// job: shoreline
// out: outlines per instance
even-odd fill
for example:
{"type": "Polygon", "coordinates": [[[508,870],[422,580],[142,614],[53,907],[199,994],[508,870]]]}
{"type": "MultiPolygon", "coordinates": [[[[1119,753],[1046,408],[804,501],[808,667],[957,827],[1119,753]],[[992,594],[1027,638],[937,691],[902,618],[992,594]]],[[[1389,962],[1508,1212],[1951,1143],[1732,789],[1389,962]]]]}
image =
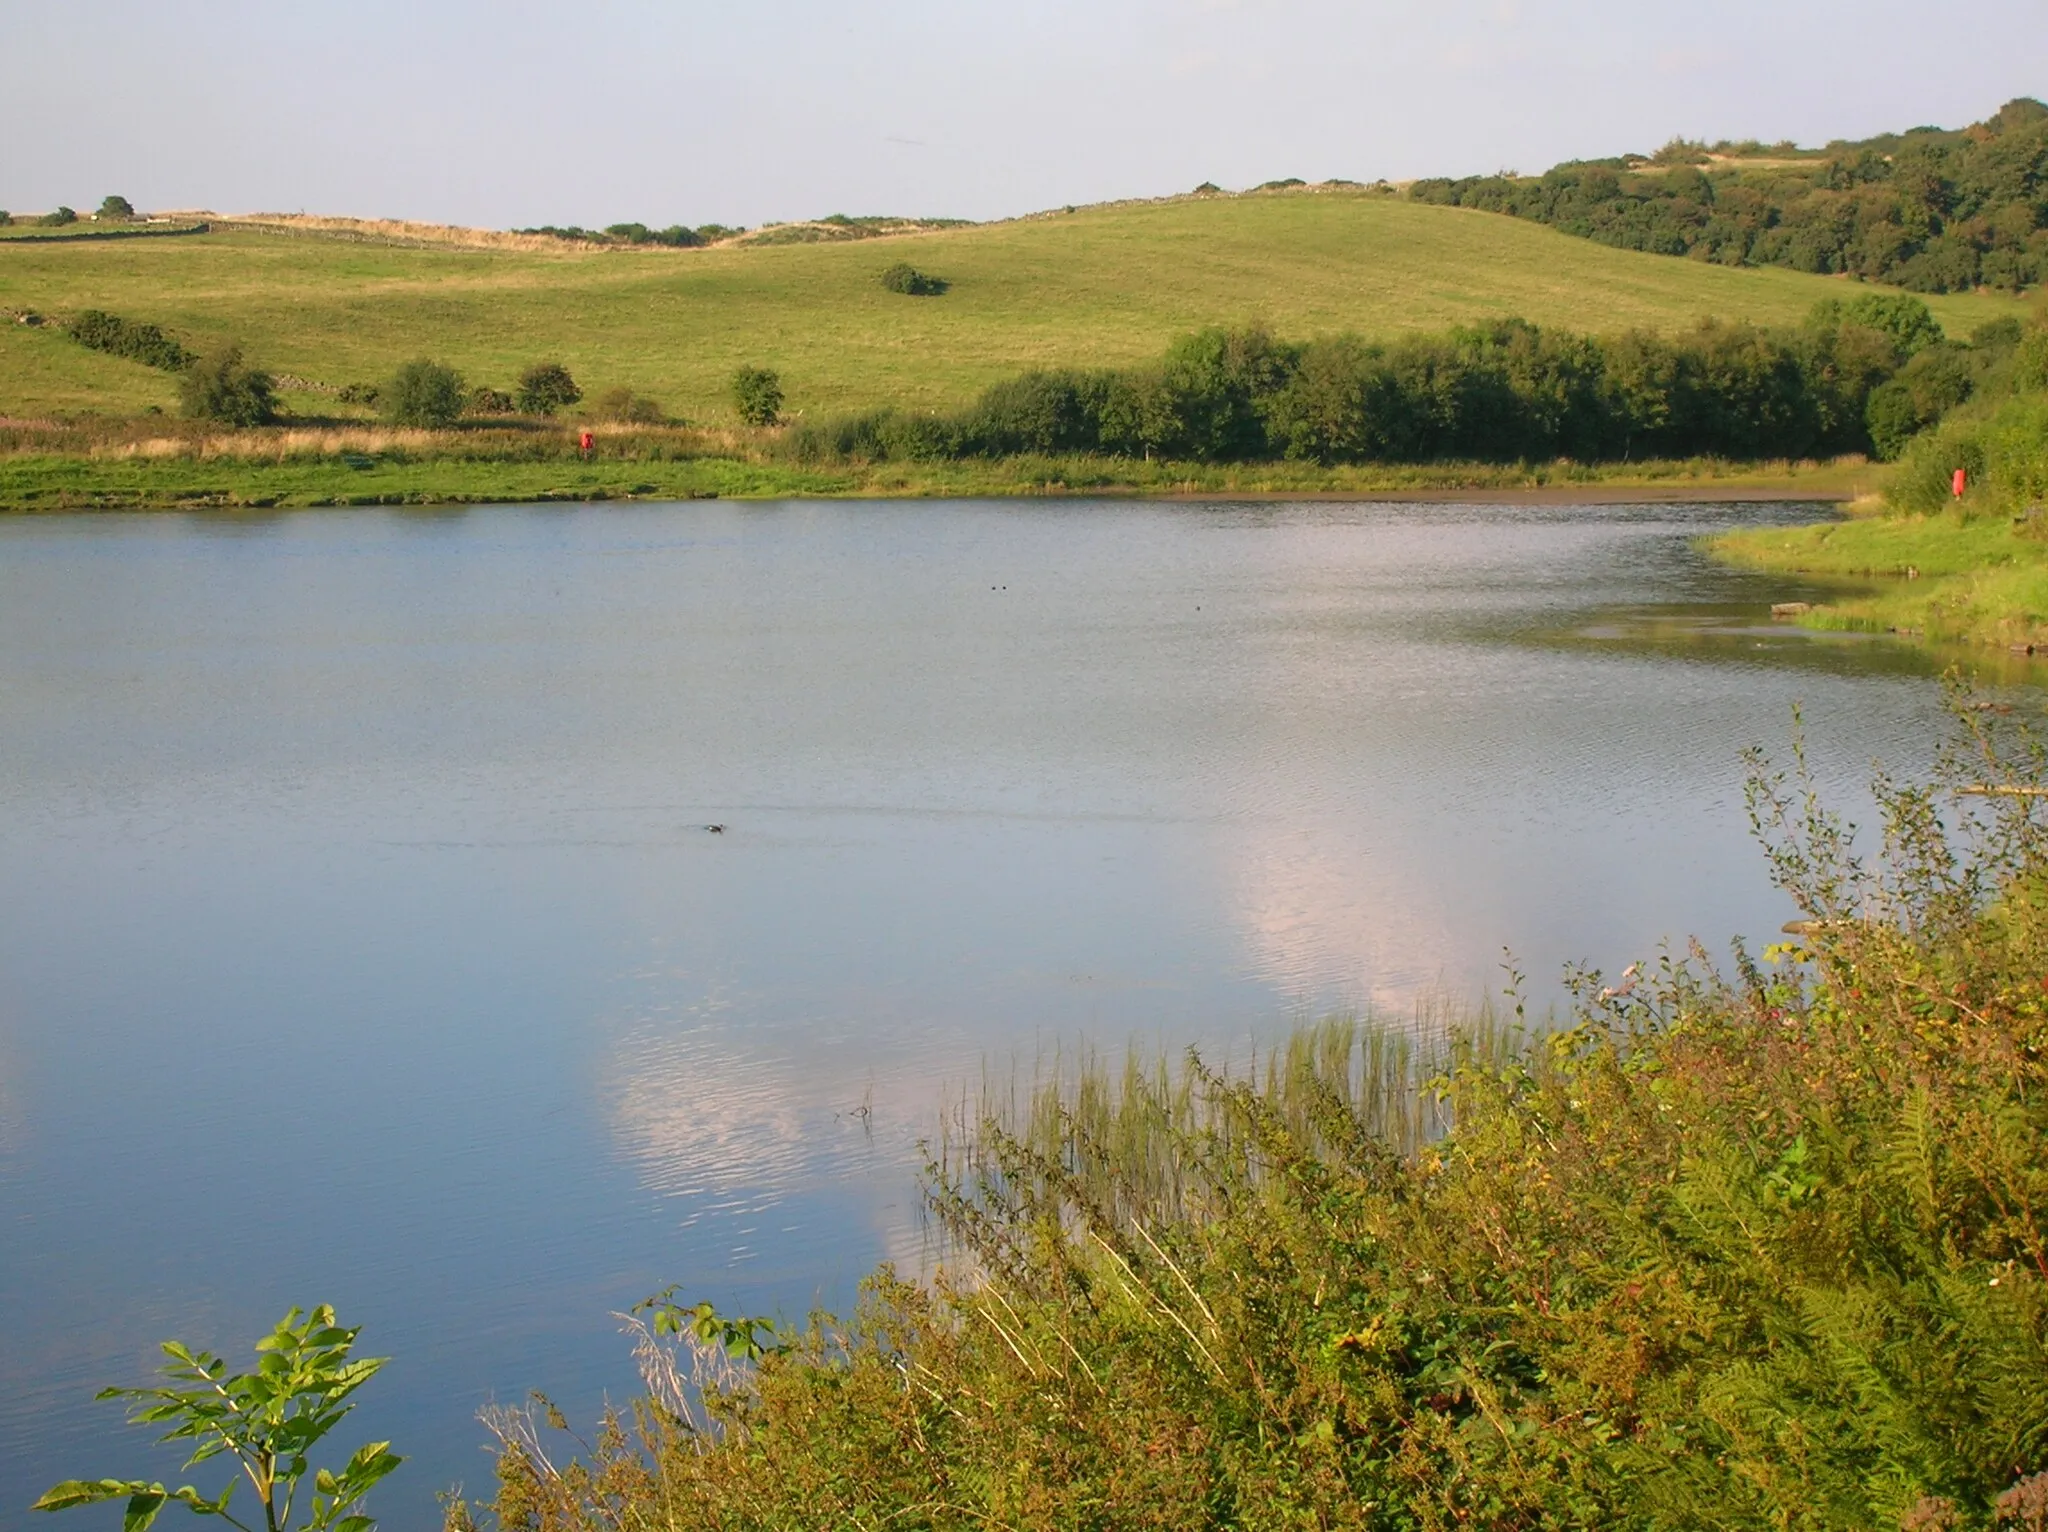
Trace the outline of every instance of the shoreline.
{"type": "Polygon", "coordinates": [[[1508,505],[1750,503],[1844,504],[1869,492],[1872,471],[1861,462],[1789,465],[1651,464],[1629,471],[1562,465],[1440,465],[1321,468],[1295,463],[1196,465],[1097,459],[1022,459],[814,466],[740,456],[484,459],[396,452],[376,455],[100,457],[59,453],[0,456],[0,515],[209,510],[224,511],[345,507],[636,502],[702,499],[1139,499],[1166,502],[1302,502],[1508,505]]]}
{"type": "Polygon", "coordinates": [[[1848,504],[1858,497],[1856,489],[1807,489],[1784,482],[1747,483],[1736,481],[1675,484],[1649,481],[1639,484],[1604,482],[1584,485],[1550,484],[1513,487],[1435,488],[1407,490],[1198,492],[1165,494],[1141,493],[1132,498],[1194,502],[1234,500],[1452,504],[1551,505],[1782,503],[1848,504]]]}
{"type": "Polygon", "coordinates": [[[1721,533],[1705,543],[1708,554],[1727,566],[1778,576],[1851,582],[1857,589],[1797,615],[1796,623],[1809,629],[1881,634],[1931,645],[1952,645],[2030,655],[2048,653],[2048,547],[2026,519],[1974,509],[1926,515],[1857,515],[1801,527],[1751,529],[1721,533]]]}

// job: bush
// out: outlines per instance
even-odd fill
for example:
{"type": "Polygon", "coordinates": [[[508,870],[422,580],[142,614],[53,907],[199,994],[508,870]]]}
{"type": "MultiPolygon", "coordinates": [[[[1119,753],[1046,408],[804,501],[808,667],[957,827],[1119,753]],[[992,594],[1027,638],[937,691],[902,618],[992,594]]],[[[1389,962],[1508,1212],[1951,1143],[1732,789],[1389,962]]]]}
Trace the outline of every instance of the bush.
{"type": "Polygon", "coordinates": [[[379,401],[382,392],[379,386],[372,383],[358,382],[343,386],[338,392],[337,398],[343,403],[351,405],[374,407],[379,401]]]}
{"type": "Polygon", "coordinates": [[[749,426],[763,427],[776,425],[785,399],[778,373],[770,369],[743,365],[733,375],[730,387],[732,400],[740,419],[749,426]]]}
{"type": "Polygon", "coordinates": [[[898,262],[882,272],[879,279],[882,286],[889,291],[909,296],[935,296],[944,294],[951,285],[947,280],[918,270],[907,262],[898,262]]]}
{"type": "Polygon", "coordinates": [[[461,375],[447,366],[423,358],[402,365],[380,393],[379,408],[385,418],[395,424],[414,427],[439,428],[451,425],[462,415],[470,397],[461,375]]]}
{"type": "Polygon", "coordinates": [[[70,322],[68,332],[75,341],[87,347],[172,372],[181,372],[193,363],[193,354],[154,325],[134,323],[104,311],[88,308],[70,322]]]}
{"type": "Polygon", "coordinates": [[[491,387],[478,386],[471,389],[466,404],[466,413],[482,416],[511,414],[514,408],[514,401],[511,395],[491,387]]]}
{"type": "Polygon", "coordinates": [[[199,359],[183,373],[180,384],[180,400],[186,416],[243,427],[269,424],[277,418],[274,384],[269,374],[246,365],[240,347],[231,346],[212,356],[199,359]]]}
{"type": "Polygon", "coordinates": [[[938,461],[960,457],[980,449],[969,441],[975,426],[956,417],[908,413],[889,408],[804,422],[792,427],[782,446],[789,457],[801,463],[835,462],[938,461]]]}
{"type": "Polygon", "coordinates": [[[2015,352],[2012,382],[2015,389],[2024,392],[2048,390],[2048,327],[2037,327],[2019,343],[2015,352]]]}
{"type": "Polygon", "coordinates": [[[621,423],[644,424],[659,424],[667,418],[658,401],[635,394],[626,387],[614,387],[599,397],[596,404],[596,412],[601,419],[621,423]]]}
{"type": "Polygon", "coordinates": [[[9,227],[13,226],[14,220],[10,212],[0,208],[0,228],[9,227]]]}
{"type": "Polygon", "coordinates": [[[127,198],[116,195],[110,195],[104,199],[95,216],[101,221],[128,221],[135,217],[135,210],[127,198]]]}
{"type": "Polygon", "coordinates": [[[557,362],[536,363],[521,374],[518,385],[517,405],[522,414],[552,416],[560,410],[576,403],[584,396],[565,366],[557,362]]]}
{"type": "Polygon", "coordinates": [[[78,219],[77,213],[67,206],[62,206],[41,216],[37,221],[39,226],[48,227],[60,227],[76,223],[78,219]]]}

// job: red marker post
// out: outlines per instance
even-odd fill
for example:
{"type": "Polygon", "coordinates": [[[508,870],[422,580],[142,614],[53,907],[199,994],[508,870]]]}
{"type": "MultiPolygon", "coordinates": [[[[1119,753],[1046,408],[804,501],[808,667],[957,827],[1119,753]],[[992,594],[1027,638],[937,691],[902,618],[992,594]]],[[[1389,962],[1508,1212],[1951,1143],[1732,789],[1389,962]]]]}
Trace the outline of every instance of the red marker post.
{"type": "Polygon", "coordinates": [[[1953,497],[1958,500],[1963,498],[1967,485],[1967,477],[1966,470],[1960,466],[1953,471],[1952,482],[1953,497]]]}

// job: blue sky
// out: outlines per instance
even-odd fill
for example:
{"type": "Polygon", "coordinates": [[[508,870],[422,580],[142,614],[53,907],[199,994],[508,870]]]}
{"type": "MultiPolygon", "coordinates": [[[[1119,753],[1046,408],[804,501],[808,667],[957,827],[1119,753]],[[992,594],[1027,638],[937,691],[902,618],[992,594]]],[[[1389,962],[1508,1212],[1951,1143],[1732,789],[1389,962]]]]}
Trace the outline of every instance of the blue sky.
{"type": "Polygon", "coordinates": [[[1563,158],[1652,149],[1675,134],[1813,142],[1930,122],[1959,127],[2018,94],[2048,95],[2048,2],[1975,0],[1958,28],[1937,28],[1928,0],[1738,0],[1683,6],[1579,0],[1019,0],[1004,6],[934,0],[665,0],[350,0],[0,0],[0,207],[31,211],[120,192],[142,207],[309,211],[507,226],[552,222],[748,223],[842,212],[995,217],[1060,205],[1294,176],[1363,179],[1545,167],[1563,158]]]}

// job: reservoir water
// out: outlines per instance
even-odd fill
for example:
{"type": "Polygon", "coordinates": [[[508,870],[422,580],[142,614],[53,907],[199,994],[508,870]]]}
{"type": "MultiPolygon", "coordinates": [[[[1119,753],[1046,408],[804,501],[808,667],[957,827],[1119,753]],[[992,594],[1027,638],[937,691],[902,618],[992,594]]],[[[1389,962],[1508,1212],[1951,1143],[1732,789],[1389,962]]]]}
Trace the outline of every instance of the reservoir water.
{"type": "Polygon", "coordinates": [[[1062,503],[657,505],[0,520],[0,1528],[56,1478],[175,1471],[94,1389],[144,1381],[168,1335],[236,1355],[289,1305],[331,1301],[390,1365],[365,1393],[342,1445],[385,1436],[412,1459],[376,1498],[388,1528],[431,1525],[437,1488],[489,1485],[476,1407],[543,1388],[582,1421],[634,1379],[613,1313],[664,1284],[761,1314],[843,1303],[875,1260],[919,1254],[913,1143],[962,1084],[1080,1042],[1239,1050],[1303,1017],[1497,991],[1506,948],[1544,1001],[1569,961],[1616,969],[1667,941],[1769,938],[1788,915],[1744,829],[1741,748],[1786,745],[1798,702],[1828,790],[1853,807],[1875,757],[1908,774],[1927,757],[1941,713],[1933,660],[1889,641],[1802,635],[1767,618],[1795,587],[1710,566],[1692,539],[1723,526],[1817,518],[1820,508],[1062,503]]]}

